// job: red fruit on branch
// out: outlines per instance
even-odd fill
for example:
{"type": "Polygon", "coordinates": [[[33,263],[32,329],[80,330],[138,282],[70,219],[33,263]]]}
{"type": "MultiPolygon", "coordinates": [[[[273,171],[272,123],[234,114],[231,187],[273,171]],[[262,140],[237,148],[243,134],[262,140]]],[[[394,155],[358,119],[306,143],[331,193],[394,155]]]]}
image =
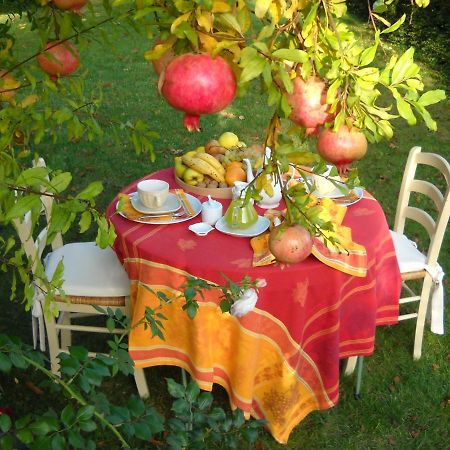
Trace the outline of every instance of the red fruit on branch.
{"type": "Polygon", "coordinates": [[[45,51],[37,56],[38,63],[42,70],[50,75],[54,78],[61,76],[66,76],[74,72],[78,67],[79,63],[78,54],[75,46],[68,41],[60,43],[58,41],[48,42],[45,51]]]}
{"type": "Polygon", "coordinates": [[[62,10],[69,10],[75,12],[77,12],[87,4],[88,0],[53,0],[53,4],[62,10]]]}
{"type": "Polygon", "coordinates": [[[295,264],[300,262],[307,258],[311,254],[313,242],[310,233],[300,225],[296,224],[288,226],[281,224],[271,230],[269,238],[269,248],[271,252],[279,262],[290,264],[295,264]]]}
{"type": "Polygon", "coordinates": [[[200,130],[199,123],[200,115],[217,113],[229,105],[234,99],[237,89],[235,76],[231,68],[225,60],[219,56],[214,58],[207,54],[197,54],[189,53],[177,57],[170,62],[166,68],[162,84],[161,93],[172,107],[185,112],[184,125],[189,131],[200,130]]]}
{"type": "Polygon", "coordinates": [[[323,129],[319,134],[317,141],[317,151],[322,158],[331,163],[335,164],[341,174],[345,172],[351,162],[359,160],[366,154],[368,145],[366,137],[362,132],[355,128],[349,129],[346,125],[342,125],[336,133],[331,129],[323,129]]]}
{"type": "Polygon", "coordinates": [[[289,117],[291,121],[307,129],[307,134],[309,135],[317,133],[318,128],[326,122],[332,119],[332,115],[329,112],[329,106],[326,102],[326,87],[324,82],[315,77],[310,77],[305,81],[300,77],[296,77],[293,82],[293,93],[288,96],[288,101],[292,109],[291,113],[289,117]]]}

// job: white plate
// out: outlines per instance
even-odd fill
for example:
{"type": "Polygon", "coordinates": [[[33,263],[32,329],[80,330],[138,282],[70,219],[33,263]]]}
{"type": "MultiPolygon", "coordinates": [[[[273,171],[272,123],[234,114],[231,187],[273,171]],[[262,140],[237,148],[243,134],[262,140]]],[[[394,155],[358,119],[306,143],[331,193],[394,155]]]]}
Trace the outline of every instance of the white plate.
{"type": "Polygon", "coordinates": [[[141,203],[137,192],[129,194],[131,203],[134,209],[145,214],[164,214],[174,212],[178,210],[181,206],[180,198],[175,194],[169,193],[164,203],[160,207],[152,208],[147,207],[141,203]]]}
{"type": "MultiPolygon", "coordinates": [[[[186,198],[189,202],[193,210],[193,215],[189,216],[176,217],[172,219],[168,220],[153,220],[145,219],[147,220],[130,219],[122,212],[119,211],[119,214],[123,217],[138,223],[159,225],[172,224],[183,222],[190,220],[200,214],[202,208],[201,203],[198,199],[191,195],[186,193],[186,198]]],[[[115,208],[117,209],[118,202],[115,208]]]]}
{"type": "Polygon", "coordinates": [[[257,222],[251,226],[245,229],[235,229],[228,226],[223,216],[215,225],[215,228],[219,231],[226,234],[241,237],[253,237],[258,235],[264,232],[269,228],[270,222],[267,218],[262,216],[258,216],[257,222]]]}
{"type": "MultiPolygon", "coordinates": [[[[344,196],[343,195],[335,197],[328,197],[334,200],[335,200],[338,205],[345,206],[349,206],[357,203],[362,197],[363,199],[364,191],[361,187],[356,187],[352,189],[355,193],[357,197],[356,199],[350,199],[347,201],[339,198],[344,196]]],[[[323,198],[325,197],[320,197],[323,198]]]]}

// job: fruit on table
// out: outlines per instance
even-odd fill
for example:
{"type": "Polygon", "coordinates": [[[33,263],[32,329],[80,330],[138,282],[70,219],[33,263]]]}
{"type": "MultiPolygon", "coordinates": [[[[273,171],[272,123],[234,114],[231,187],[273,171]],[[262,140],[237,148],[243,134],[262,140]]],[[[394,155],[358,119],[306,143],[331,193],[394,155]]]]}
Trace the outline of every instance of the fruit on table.
{"type": "Polygon", "coordinates": [[[227,150],[225,147],[221,146],[217,140],[210,140],[205,146],[205,151],[210,154],[214,155],[219,154],[225,154],[227,150]]]}
{"type": "Polygon", "coordinates": [[[6,101],[14,96],[16,92],[15,89],[20,87],[21,83],[4,70],[0,70],[0,101],[6,101]]]}
{"type": "Polygon", "coordinates": [[[225,176],[225,180],[227,184],[231,187],[234,186],[234,182],[236,181],[240,181],[244,182],[247,181],[247,176],[245,171],[242,166],[242,163],[235,161],[234,161],[227,166],[225,176]]]}
{"type": "Polygon", "coordinates": [[[313,241],[309,232],[299,224],[288,225],[282,224],[272,228],[269,237],[269,248],[271,252],[280,263],[295,264],[301,262],[309,256],[312,250],[313,241]]]}
{"type": "Polygon", "coordinates": [[[174,164],[176,176],[181,179],[183,179],[183,174],[187,168],[188,167],[183,164],[181,156],[179,156],[174,158],[174,164]]]}
{"type": "Polygon", "coordinates": [[[189,167],[187,167],[183,174],[183,179],[186,183],[190,185],[195,186],[203,181],[204,177],[204,175],[193,169],[189,167]]]}
{"type": "Polygon", "coordinates": [[[219,161],[213,156],[209,154],[205,153],[199,153],[195,156],[198,158],[203,160],[215,168],[220,174],[224,175],[225,173],[225,169],[219,161]]]}
{"type": "Polygon", "coordinates": [[[66,76],[74,72],[78,67],[79,63],[78,54],[75,46],[68,41],[60,43],[57,41],[48,42],[44,52],[39,54],[36,58],[38,63],[42,70],[50,75],[54,78],[61,76],[66,76]]]}
{"type": "Polygon", "coordinates": [[[227,149],[238,146],[239,142],[240,142],[238,136],[235,134],[231,132],[225,132],[219,137],[218,141],[219,145],[227,149]]]}
{"type": "Polygon", "coordinates": [[[202,114],[211,114],[221,111],[231,103],[235,96],[237,87],[235,75],[226,61],[220,55],[214,58],[210,55],[203,53],[198,54],[188,53],[176,57],[168,64],[164,73],[162,82],[161,93],[170,105],[174,108],[185,112],[184,125],[189,131],[195,130],[200,131],[199,121],[202,114]]]}
{"type": "Polygon", "coordinates": [[[182,160],[185,165],[204,175],[208,175],[219,183],[225,181],[223,174],[215,167],[208,162],[198,156],[202,155],[202,154],[191,156],[186,154],[182,156],[182,160]]]}
{"type": "Polygon", "coordinates": [[[356,128],[349,129],[346,125],[342,125],[336,133],[331,129],[323,129],[319,134],[317,141],[317,150],[320,156],[327,161],[336,165],[340,174],[346,173],[349,163],[359,160],[366,154],[368,145],[367,140],[364,134],[356,128]]]}

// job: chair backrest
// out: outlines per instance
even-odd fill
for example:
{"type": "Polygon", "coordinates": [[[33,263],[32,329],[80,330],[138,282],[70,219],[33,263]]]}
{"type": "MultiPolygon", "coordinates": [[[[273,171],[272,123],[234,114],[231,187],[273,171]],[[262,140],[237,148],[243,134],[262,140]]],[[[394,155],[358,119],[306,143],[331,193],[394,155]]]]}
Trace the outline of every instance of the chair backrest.
{"type": "Polygon", "coordinates": [[[449,219],[450,213],[450,165],[442,156],[432,153],[422,153],[421,148],[416,146],[411,149],[408,158],[404,172],[398,200],[394,226],[394,231],[403,234],[404,232],[406,219],[413,220],[423,226],[429,235],[430,242],[427,254],[427,263],[431,265],[436,264],[449,219]],[[426,165],[431,166],[438,170],[444,177],[446,184],[444,192],[437,188],[432,182],[416,178],[418,165],[426,165]],[[416,206],[411,206],[411,192],[422,194],[431,199],[437,210],[437,215],[435,220],[427,211],[416,206]]]}
{"type": "MultiPolygon", "coordinates": [[[[17,231],[18,235],[28,259],[32,262],[32,271],[34,272],[44,250],[47,245],[51,245],[53,250],[62,246],[63,244],[61,233],[57,233],[51,242],[47,242],[47,238],[49,229],[49,225],[51,218],[53,203],[54,200],[52,195],[45,195],[45,186],[41,186],[42,195],[40,195],[41,205],[41,213],[45,218],[45,223],[42,229],[33,226],[31,211],[27,212],[21,220],[17,219],[13,219],[13,224],[17,231]]],[[[43,158],[39,158],[33,162],[33,167],[47,167],[43,158]]]]}

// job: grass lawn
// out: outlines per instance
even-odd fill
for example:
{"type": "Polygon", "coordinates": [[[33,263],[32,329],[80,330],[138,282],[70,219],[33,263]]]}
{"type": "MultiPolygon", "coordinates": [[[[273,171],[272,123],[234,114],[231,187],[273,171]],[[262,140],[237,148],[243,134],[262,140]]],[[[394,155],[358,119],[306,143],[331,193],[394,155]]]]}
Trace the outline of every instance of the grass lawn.
{"type": "MultiPolygon", "coordinates": [[[[294,431],[287,446],[279,445],[265,432],[260,439],[261,449],[440,449],[449,448],[450,436],[449,416],[450,400],[449,336],[435,336],[426,329],[422,357],[420,361],[412,361],[413,323],[406,323],[378,329],[375,355],[365,360],[362,399],[356,400],[353,396],[354,378],[342,378],[340,403],[329,411],[311,413],[294,431]]],[[[107,31],[117,48],[114,52],[93,41],[82,55],[83,69],[89,70],[89,84],[101,83],[106,93],[102,114],[107,117],[133,120],[141,118],[150,123],[161,135],[155,142],[157,160],[152,164],[146,155],[136,155],[128,141],[118,144],[107,136],[102,144],[59,142],[55,144],[47,142],[34,149],[45,157],[49,166],[71,171],[74,177],[74,189],[78,189],[91,181],[101,179],[105,189],[98,204],[103,210],[121,188],[137,178],[172,164],[173,149],[190,150],[225,131],[233,131],[246,143],[262,142],[271,112],[256,85],[245,98],[238,98],[224,113],[202,118],[202,134],[189,134],[182,127],[182,114],[170,108],[157,93],[155,76],[150,64],[143,59],[143,53],[150,46],[146,39],[109,24],[107,31]]],[[[361,182],[381,203],[391,226],[393,221],[403,168],[410,148],[418,144],[426,151],[438,153],[450,160],[449,142],[450,118],[447,102],[429,108],[439,127],[438,133],[429,132],[423,124],[411,128],[402,121],[396,123],[394,140],[369,145],[368,155],[358,163],[361,182]]],[[[41,397],[24,387],[27,379],[37,383],[40,379],[31,374],[16,374],[17,380],[0,374],[1,404],[12,404],[18,414],[25,414],[31,407],[38,409],[55,404],[47,387],[41,397]]],[[[29,319],[20,306],[10,304],[8,280],[2,275],[1,303],[4,312],[0,318],[0,333],[18,334],[26,341],[30,342],[29,319]]],[[[168,412],[171,402],[166,390],[164,378],[170,376],[180,380],[179,370],[168,367],[146,369],[151,395],[149,402],[162,412],[168,412]]],[[[136,392],[132,378],[117,377],[104,386],[105,392],[118,401],[136,392]]],[[[450,275],[450,240],[447,234],[441,256],[444,272],[450,275]]],[[[214,391],[217,402],[226,407],[226,394],[218,386],[214,391]]],[[[429,70],[425,68],[425,83],[438,89],[429,70]]],[[[35,44],[25,40],[21,51],[28,54],[35,44]]],[[[76,236],[75,232],[69,239],[90,239],[93,235],[76,236]]],[[[445,281],[446,299],[450,298],[448,277],[445,281]]],[[[365,26],[356,25],[361,32],[365,26]]],[[[447,330],[450,322],[447,314],[447,330]]]]}

